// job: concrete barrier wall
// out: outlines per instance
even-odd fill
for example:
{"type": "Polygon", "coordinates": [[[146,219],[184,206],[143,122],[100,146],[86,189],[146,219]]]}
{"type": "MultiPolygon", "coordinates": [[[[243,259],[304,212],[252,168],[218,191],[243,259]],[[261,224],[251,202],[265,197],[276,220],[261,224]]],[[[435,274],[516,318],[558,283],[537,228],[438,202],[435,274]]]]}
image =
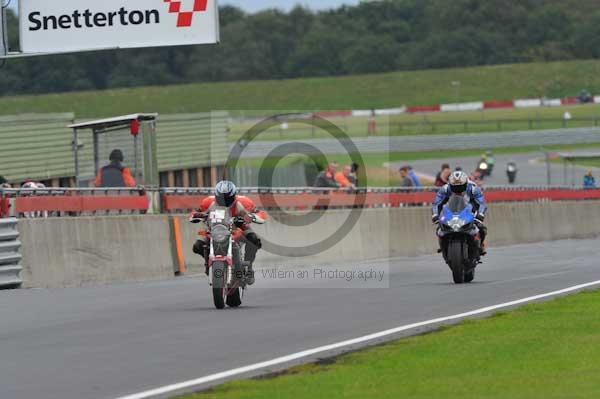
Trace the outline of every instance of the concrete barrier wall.
{"type": "Polygon", "coordinates": [[[125,216],[119,217],[36,219],[21,219],[18,226],[22,237],[23,269],[23,276],[25,287],[68,287],[126,281],[139,281],[170,278],[174,273],[170,242],[170,231],[167,216],[125,216]]]}
{"type": "MultiPolygon", "coordinates": [[[[404,256],[414,256],[436,253],[437,243],[431,221],[431,211],[429,207],[409,207],[389,209],[372,209],[364,211],[355,227],[336,245],[317,255],[296,258],[268,253],[269,245],[265,244],[265,249],[259,253],[258,263],[265,265],[291,266],[305,264],[346,262],[404,256]]],[[[586,238],[600,235],[600,202],[590,201],[588,202],[565,202],[493,204],[488,214],[489,242],[490,246],[502,246],[574,238],[586,238]]],[[[289,227],[274,220],[263,226],[253,227],[265,241],[299,247],[303,245],[309,245],[334,233],[342,221],[348,218],[350,211],[327,211],[317,223],[303,228],[289,227]]],[[[191,250],[197,228],[182,221],[183,230],[183,243],[187,267],[198,271],[202,261],[191,250]]],[[[283,222],[289,222],[290,217],[282,217],[283,222]]]]}
{"type": "MultiPolygon", "coordinates": [[[[23,244],[23,278],[27,287],[61,287],[114,282],[169,278],[174,275],[175,266],[169,216],[133,216],[129,217],[29,220],[21,221],[20,226],[23,244]]],[[[437,246],[429,208],[378,209],[364,210],[355,226],[334,245],[320,253],[302,257],[281,256],[267,252],[275,244],[292,246],[296,248],[317,243],[334,233],[349,215],[350,211],[328,211],[316,222],[306,227],[294,227],[286,225],[295,221],[291,215],[276,216],[268,224],[254,228],[265,240],[265,249],[259,253],[258,265],[295,266],[347,262],[403,256],[413,256],[435,253],[437,246]]],[[[491,247],[572,238],[584,238],[600,235],[600,201],[573,202],[494,204],[490,209],[488,221],[491,247]]],[[[197,236],[198,226],[189,224],[182,216],[182,245],[188,274],[202,272],[203,259],[192,253],[191,248],[197,236]]]]}

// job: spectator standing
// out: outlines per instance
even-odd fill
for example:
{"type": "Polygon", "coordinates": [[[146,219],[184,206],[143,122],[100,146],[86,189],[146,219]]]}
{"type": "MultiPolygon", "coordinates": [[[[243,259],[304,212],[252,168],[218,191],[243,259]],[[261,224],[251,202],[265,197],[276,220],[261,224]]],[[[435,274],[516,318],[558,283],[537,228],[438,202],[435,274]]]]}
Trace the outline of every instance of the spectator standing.
{"type": "Polygon", "coordinates": [[[440,171],[436,176],[435,185],[437,187],[441,187],[445,186],[448,182],[449,177],[451,173],[451,169],[449,164],[443,164],[440,171]]]}
{"type": "Polygon", "coordinates": [[[336,183],[342,188],[349,189],[356,189],[356,187],[352,180],[356,181],[356,178],[352,176],[352,167],[348,165],[344,167],[342,172],[336,173],[335,178],[336,183]]]}
{"type": "Polygon", "coordinates": [[[355,187],[358,186],[358,176],[359,166],[357,163],[353,163],[351,166],[351,172],[348,178],[350,181],[355,187]]]}
{"type": "Polygon", "coordinates": [[[136,182],[132,175],[130,170],[122,165],[124,158],[122,151],[118,149],[116,149],[111,152],[109,159],[110,163],[102,168],[97,175],[95,182],[95,187],[121,188],[126,187],[136,187],[136,182]]]}
{"type": "Polygon", "coordinates": [[[337,170],[339,166],[336,162],[333,162],[328,165],[327,169],[326,169],[318,174],[315,181],[314,186],[318,188],[340,188],[336,180],[336,176],[337,170]]]}
{"type": "Polygon", "coordinates": [[[400,187],[406,188],[410,188],[415,187],[414,184],[413,180],[410,178],[409,174],[410,170],[408,166],[405,166],[400,169],[400,179],[401,177],[400,187]]]}
{"type": "Polygon", "coordinates": [[[420,179],[417,175],[412,166],[407,166],[408,170],[408,174],[413,184],[413,187],[418,188],[422,188],[422,185],[420,179]]]}
{"type": "MultiPolygon", "coordinates": [[[[0,218],[6,218],[10,216],[10,200],[7,198],[1,195],[0,200],[0,218]]],[[[11,188],[10,184],[8,182],[4,177],[5,176],[0,176],[0,188],[11,188]]]]}
{"type": "MultiPolygon", "coordinates": [[[[44,189],[47,187],[42,183],[27,179],[21,187],[22,189],[31,190],[28,194],[27,192],[22,193],[22,195],[29,195],[33,196],[43,194],[36,191],[39,190],[44,189]]],[[[22,216],[26,218],[47,218],[49,213],[46,211],[34,211],[32,212],[24,212],[22,216]]]]}
{"type": "Polygon", "coordinates": [[[584,189],[595,189],[596,187],[595,179],[592,171],[589,171],[584,177],[584,181],[583,186],[584,184],[584,189]]]}

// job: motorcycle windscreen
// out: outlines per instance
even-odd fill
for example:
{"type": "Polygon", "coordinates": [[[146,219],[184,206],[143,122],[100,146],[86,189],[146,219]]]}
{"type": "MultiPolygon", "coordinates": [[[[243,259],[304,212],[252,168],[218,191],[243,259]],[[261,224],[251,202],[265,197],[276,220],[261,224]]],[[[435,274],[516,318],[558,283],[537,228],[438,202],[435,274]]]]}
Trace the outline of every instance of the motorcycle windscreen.
{"type": "Polygon", "coordinates": [[[461,195],[452,195],[449,200],[446,206],[449,211],[454,214],[459,214],[469,206],[465,197],[461,195]]]}

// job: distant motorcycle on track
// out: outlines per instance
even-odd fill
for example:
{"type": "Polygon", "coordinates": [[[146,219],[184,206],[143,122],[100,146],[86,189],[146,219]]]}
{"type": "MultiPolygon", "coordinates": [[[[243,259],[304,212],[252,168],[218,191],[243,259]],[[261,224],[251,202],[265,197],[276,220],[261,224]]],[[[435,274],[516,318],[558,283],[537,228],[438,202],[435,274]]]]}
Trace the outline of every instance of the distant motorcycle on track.
{"type": "Polygon", "coordinates": [[[480,160],[477,165],[476,171],[480,173],[482,180],[492,175],[495,166],[496,160],[491,151],[489,151],[484,154],[480,160]]]}
{"type": "Polygon", "coordinates": [[[441,246],[441,251],[445,261],[451,269],[454,283],[458,284],[469,283],[474,280],[476,267],[481,263],[480,221],[475,217],[472,206],[463,195],[458,195],[454,194],[450,198],[448,202],[444,207],[439,218],[437,233],[441,246]]]}

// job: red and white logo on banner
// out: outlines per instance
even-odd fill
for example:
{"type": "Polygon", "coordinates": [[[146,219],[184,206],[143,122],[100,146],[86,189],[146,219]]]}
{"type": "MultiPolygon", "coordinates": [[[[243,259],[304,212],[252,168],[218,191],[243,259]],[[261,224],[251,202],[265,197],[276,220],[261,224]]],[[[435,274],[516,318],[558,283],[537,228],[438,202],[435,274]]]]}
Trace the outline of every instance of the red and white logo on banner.
{"type": "Polygon", "coordinates": [[[177,27],[191,27],[193,22],[193,17],[195,13],[201,13],[206,11],[207,7],[208,0],[164,0],[164,2],[169,4],[169,13],[174,13],[178,15],[177,23],[177,27]],[[188,9],[184,8],[182,4],[190,2],[193,2],[193,7],[191,11],[188,9]]]}

